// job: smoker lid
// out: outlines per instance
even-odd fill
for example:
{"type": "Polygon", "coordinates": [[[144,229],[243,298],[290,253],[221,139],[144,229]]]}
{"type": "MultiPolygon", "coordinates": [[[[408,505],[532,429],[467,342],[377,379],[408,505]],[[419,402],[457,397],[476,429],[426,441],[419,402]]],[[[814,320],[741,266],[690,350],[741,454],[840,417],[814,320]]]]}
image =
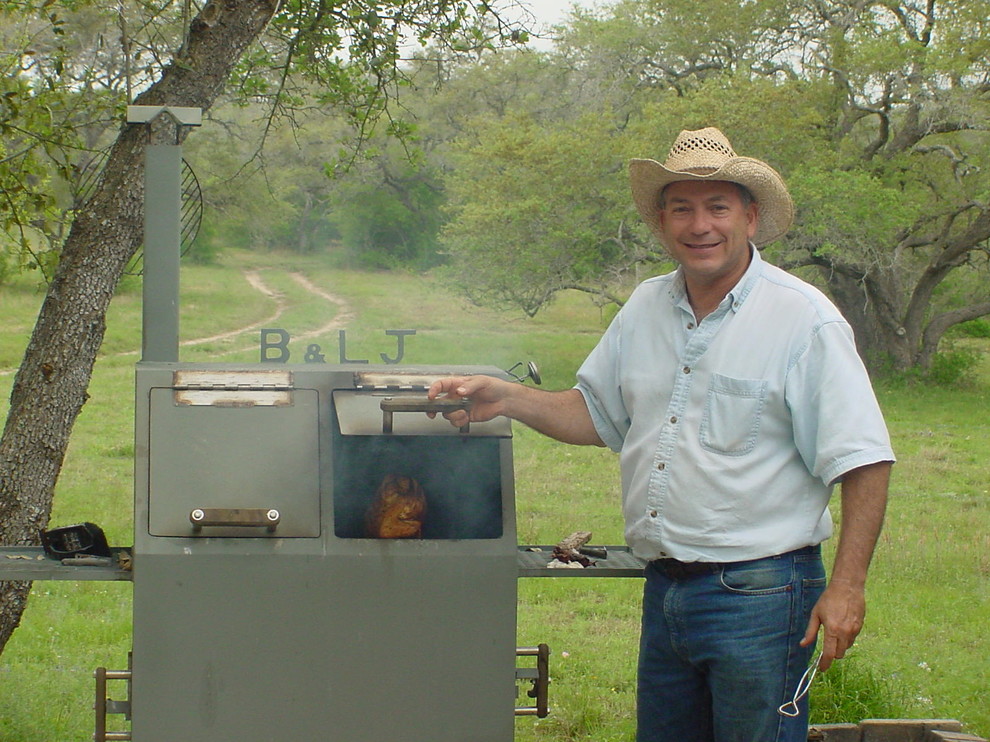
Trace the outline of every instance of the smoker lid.
{"type": "MultiPolygon", "coordinates": [[[[332,396],[339,429],[342,435],[380,436],[386,433],[382,404],[383,400],[421,399],[425,398],[425,390],[421,388],[413,390],[335,390],[332,396]]],[[[425,412],[397,412],[392,415],[392,435],[496,437],[511,437],[511,423],[508,418],[500,417],[484,423],[471,423],[469,432],[462,432],[438,414],[434,419],[430,419],[425,412]]]]}

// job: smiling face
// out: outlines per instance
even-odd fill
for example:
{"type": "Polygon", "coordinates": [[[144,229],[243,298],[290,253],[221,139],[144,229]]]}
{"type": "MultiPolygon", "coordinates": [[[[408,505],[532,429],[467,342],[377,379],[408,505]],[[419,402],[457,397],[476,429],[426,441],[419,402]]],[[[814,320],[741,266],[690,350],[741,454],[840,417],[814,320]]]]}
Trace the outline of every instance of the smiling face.
{"type": "Polygon", "coordinates": [[[719,301],[732,289],[745,272],[750,261],[749,242],[757,228],[758,208],[755,203],[744,201],[738,186],[727,181],[676,181],[667,186],[664,192],[664,201],[659,218],[664,244],[674,259],[681,265],[692,301],[701,294],[719,294],[719,301]]]}

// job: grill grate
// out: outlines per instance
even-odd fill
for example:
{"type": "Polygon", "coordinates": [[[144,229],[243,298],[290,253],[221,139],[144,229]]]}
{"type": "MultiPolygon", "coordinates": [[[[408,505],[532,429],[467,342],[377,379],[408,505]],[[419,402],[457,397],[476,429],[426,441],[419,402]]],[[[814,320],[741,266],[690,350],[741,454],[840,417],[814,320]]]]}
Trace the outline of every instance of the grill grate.
{"type": "Polygon", "coordinates": [[[553,545],[542,545],[538,546],[518,546],[518,577],[642,577],[646,562],[632,554],[627,546],[606,546],[608,557],[604,559],[595,559],[595,566],[580,569],[574,568],[556,569],[548,566],[552,558],[553,545]]]}

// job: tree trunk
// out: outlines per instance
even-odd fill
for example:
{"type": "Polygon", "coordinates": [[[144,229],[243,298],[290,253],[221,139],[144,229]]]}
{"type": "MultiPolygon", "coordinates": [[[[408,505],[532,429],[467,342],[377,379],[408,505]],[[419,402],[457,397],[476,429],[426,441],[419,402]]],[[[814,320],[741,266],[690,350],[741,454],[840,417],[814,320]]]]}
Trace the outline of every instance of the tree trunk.
{"type": "Polygon", "coordinates": [[[990,314],[990,302],[979,302],[931,316],[925,314],[938,281],[919,280],[906,310],[900,309],[896,301],[899,291],[894,274],[875,271],[870,277],[842,271],[841,266],[830,264],[820,268],[833,300],[853,329],[859,353],[871,371],[904,371],[916,367],[926,371],[930,369],[941,340],[946,331],[954,325],[990,314]]]}
{"type": "Polygon", "coordinates": [[[904,370],[910,367],[913,361],[914,342],[902,326],[896,299],[896,285],[890,285],[895,279],[879,273],[869,276],[842,270],[842,266],[827,264],[820,267],[821,273],[828,286],[829,292],[836,305],[853,329],[859,354],[869,368],[875,371],[890,369],[904,370]]]}
{"type": "MultiPolygon", "coordinates": [[[[143,238],[143,161],[145,144],[179,143],[185,136],[166,115],[149,125],[124,125],[107,161],[99,185],[75,218],[12,389],[9,411],[0,445],[0,543],[7,545],[37,544],[39,530],[48,523],[55,484],[63,461],[72,427],[85,401],[95,358],[104,337],[106,312],[122,272],[143,238]]],[[[276,9],[276,0],[225,0],[222,4],[210,1],[192,23],[183,56],[167,68],[157,82],[135,100],[136,105],[164,105],[209,108],[218,97],[236,62],[262,31],[276,9]]],[[[30,583],[0,582],[0,652],[21,619],[30,583]]]]}

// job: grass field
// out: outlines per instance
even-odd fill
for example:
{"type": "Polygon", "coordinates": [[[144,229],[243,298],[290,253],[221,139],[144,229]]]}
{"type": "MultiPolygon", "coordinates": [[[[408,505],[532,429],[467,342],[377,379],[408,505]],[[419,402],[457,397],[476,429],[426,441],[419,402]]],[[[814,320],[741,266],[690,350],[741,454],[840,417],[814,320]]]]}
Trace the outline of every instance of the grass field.
{"type": "MultiPolygon", "coordinates": [[[[817,681],[813,714],[818,721],[852,721],[875,716],[957,717],[974,733],[990,737],[990,707],[987,703],[990,599],[990,483],[987,476],[990,366],[985,355],[977,379],[963,387],[950,389],[883,382],[878,389],[900,460],[894,471],[888,519],[871,574],[868,623],[850,657],[817,681]]],[[[576,368],[608,322],[608,316],[579,296],[565,296],[535,319],[473,308],[427,279],[409,275],[350,273],[334,270],[318,260],[282,255],[232,254],[221,265],[184,267],[181,307],[183,361],[256,362],[260,327],[281,327],[291,332],[291,362],[300,361],[313,344],[333,362],[339,352],[336,320],[347,329],[347,357],[373,359],[396,352],[395,340],[384,330],[413,328],[403,363],[487,363],[507,369],[518,361],[537,360],[548,389],[570,386],[576,368]],[[324,293],[308,290],[300,275],[324,293]]],[[[547,642],[552,650],[551,717],[517,719],[516,739],[522,742],[628,742],[633,739],[634,674],[640,581],[636,579],[522,579],[519,586],[519,645],[547,642]]],[[[124,668],[130,641],[130,584],[38,582],[20,627],[0,659],[0,742],[81,742],[92,737],[93,668],[124,668]]],[[[101,524],[113,545],[132,543],[133,369],[140,346],[140,286],[129,278],[111,308],[106,341],[92,380],[91,397],[78,421],[56,494],[52,524],[61,525],[87,520],[101,524]]],[[[516,425],[514,446],[519,541],[551,544],[574,530],[591,530],[597,543],[622,543],[616,456],[601,450],[561,446],[516,425]]],[[[8,392],[41,299],[36,287],[23,277],[0,288],[0,416],[5,412],[8,392]]],[[[976,349],[986,350],[985,341],[971,341],[976,349]]]]}

